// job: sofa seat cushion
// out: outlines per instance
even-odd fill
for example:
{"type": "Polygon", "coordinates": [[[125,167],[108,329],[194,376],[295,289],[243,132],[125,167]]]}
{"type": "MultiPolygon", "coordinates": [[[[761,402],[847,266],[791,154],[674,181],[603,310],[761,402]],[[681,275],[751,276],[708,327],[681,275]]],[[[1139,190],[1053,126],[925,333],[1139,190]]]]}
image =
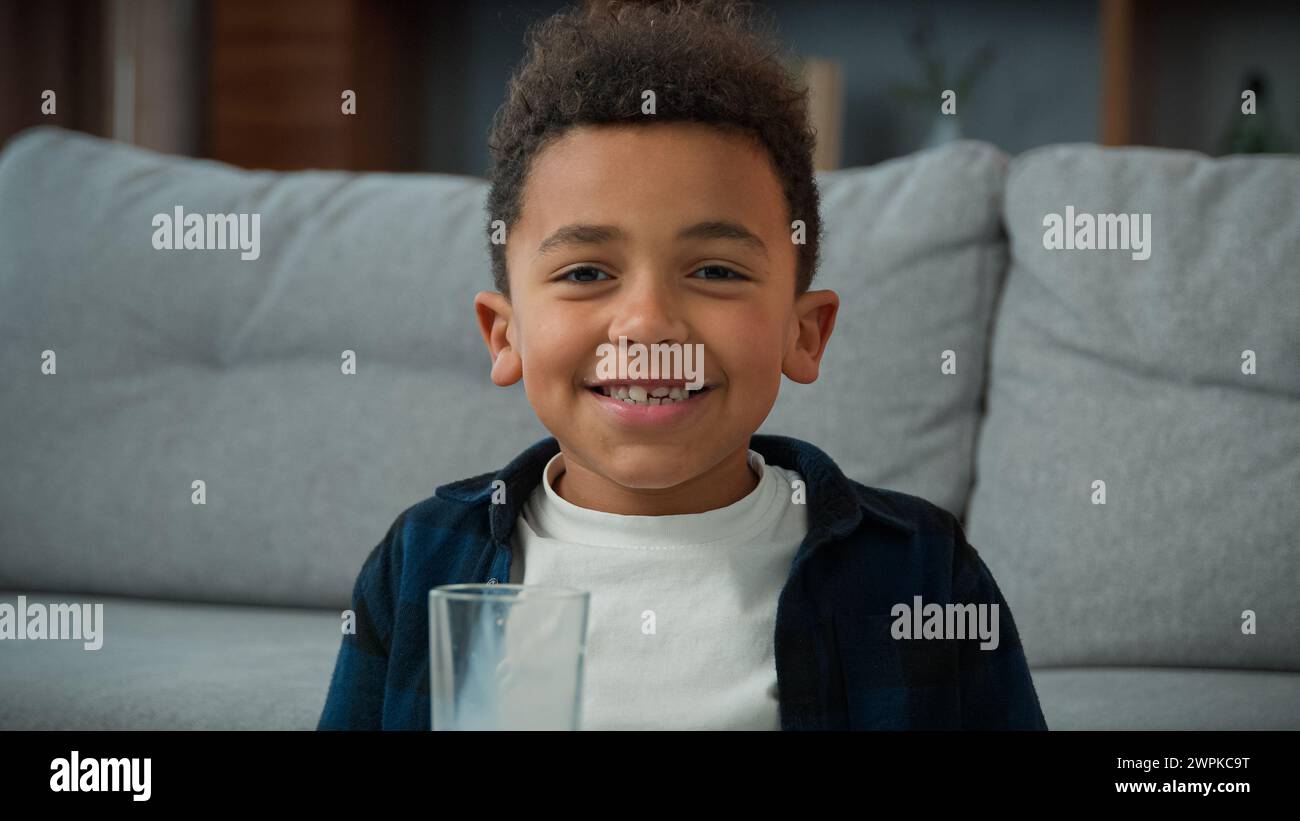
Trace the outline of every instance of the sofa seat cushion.
{"type": "Polygon", "coordinates": [[[1031,671],[1049,730],[1300,730],[1300,672],[1192,668],[1091,668],[1038,668],[1031,671]]]}
{"type": "MultiPolygon", "coordinates": [[[[314,729],[320,716],[342,635],[340,611],[276,607],[204,604],[88,595],[24,593],[27,603],[103,603],[103,645],[97,650],[86,650],[82,641],[63,639],[16,639],[0,641],[0,729],[57,730],[164,730],[314,729]]],[[[0,592],[0,602],[17,603],[19,592],[0,592]]]]}

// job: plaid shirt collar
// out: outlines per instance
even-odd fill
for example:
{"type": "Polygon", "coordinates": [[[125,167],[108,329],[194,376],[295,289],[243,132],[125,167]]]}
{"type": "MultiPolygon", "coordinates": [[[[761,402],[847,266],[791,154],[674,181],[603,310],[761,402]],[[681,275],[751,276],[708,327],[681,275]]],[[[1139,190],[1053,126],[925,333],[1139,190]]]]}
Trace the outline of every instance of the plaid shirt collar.
{"type": "MultiPolygon", "coordinates": [[[[749,446],[763,456],[765,462],[797,471],[806,483],[806,497],[809,508],[809,532],[796,557],[796,562],[822,544],[846,537],[855,531],[865,515],[884,525],[915,532],[915,525],[897,515],[886,500],[871,488],[850,481],[827,454],[809,443],[786,436],[753,434],[749,446]]],[[[539,484],[545,465],[560,449],[556,438],[548,437],[533,444],[498,472],[482,474],[438,487],[437,496],[474,504],[490,504],[489,519],[492,538],[498,546],[506,546],[523,503],[539,484]],[[504,503],[490,505],[494,492],[499,488],[504,489],[504,503]]]]}

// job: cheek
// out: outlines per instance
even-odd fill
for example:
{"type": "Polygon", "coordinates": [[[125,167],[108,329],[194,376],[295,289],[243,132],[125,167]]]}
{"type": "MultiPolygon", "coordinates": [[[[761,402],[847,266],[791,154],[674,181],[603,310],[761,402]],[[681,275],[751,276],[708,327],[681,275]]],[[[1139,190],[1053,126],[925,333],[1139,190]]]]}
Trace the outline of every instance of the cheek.
{"type": "Polygon", "coordinates": [[[775,372],[778,377],[785,344],[785,328],[774,314],[760,304],[744,310],[728,312],[719,320],[713,321],[707,339],[712,345],[706,344],[706,357],[715,347],[721,364],[736,377],[743,375],[748,379],[761,379],[775,372]]]}
{"type": "Polygon", "coordinates": [[[522,357],[525,382],[530,396],[544,397],[568,392],[582,377],[594,375],[596,343],[586,343],[584,334],[580,332],[575,317],[566,317],[558,312],[550,312],[545,320],[529,324],[521,329],[519,349],[522,357]]]}

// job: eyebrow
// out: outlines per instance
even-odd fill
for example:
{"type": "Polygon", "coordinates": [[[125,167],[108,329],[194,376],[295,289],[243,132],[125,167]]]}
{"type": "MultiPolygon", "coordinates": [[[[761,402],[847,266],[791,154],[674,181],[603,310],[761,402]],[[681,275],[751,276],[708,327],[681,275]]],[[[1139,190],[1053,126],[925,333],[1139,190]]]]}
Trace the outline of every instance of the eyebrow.
{"type": "Polygon", "coordinates": [[[750,247],[759,253],[766,257],[768,252],[765,245],[758,236],[739,224],[727,221],[705,221],[689,227],[679,232],[678,239],[724,239],[738,241],[750,247]]]}
{"type": "MultiPolygon", "coordinates": [[[[571,224],[557,229],[539,245],[536,256],[541,256],[562,246],[591,245],[627,239],[626,233],[615,225],[571,224]]],[[[678,232],[677,239],[722,239],[739,241],[766,257],[767,253],[766,246],[758,236],[740,224],[722,220],[715,220],[697,223],[678,232]]]]}

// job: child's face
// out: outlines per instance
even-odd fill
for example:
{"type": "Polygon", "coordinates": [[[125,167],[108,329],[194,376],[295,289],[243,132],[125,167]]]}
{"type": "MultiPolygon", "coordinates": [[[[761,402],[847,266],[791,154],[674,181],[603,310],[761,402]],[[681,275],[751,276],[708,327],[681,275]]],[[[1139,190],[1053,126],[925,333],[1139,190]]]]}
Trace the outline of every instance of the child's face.
{"type": "Polygon", "coordinates": [[[566,487],[580,483],[599,498],[650,498],[693,489],[699,495],[744,467],[750,437],[773,408],[783,372],[797,382],[814,382],[839,302],[833,291],[815,291],[794,299],[797,255],[785,198],[764,150],[751,140],[702,125],[669,123],[644,126],[575,127],[535,156],[524,191],[521,216],[506,238],[511,298],[485,291],[476,300],[481,328],[494,358],[492,380],[504,386],[523,378],[529,402],[565,453],[566,487]],[[702,382],[710,387],[661,422],[647,423],[651,415],[592,392],[602,342],[617,345],[620,335],[631,343],[703,344],[702,382]],[[570,232],[567,241],[546,242],[575,225],[605,227],[603,231],[570,232]],[[691,232],[703,224],[735,226],[733,231],[691,232]]]}

